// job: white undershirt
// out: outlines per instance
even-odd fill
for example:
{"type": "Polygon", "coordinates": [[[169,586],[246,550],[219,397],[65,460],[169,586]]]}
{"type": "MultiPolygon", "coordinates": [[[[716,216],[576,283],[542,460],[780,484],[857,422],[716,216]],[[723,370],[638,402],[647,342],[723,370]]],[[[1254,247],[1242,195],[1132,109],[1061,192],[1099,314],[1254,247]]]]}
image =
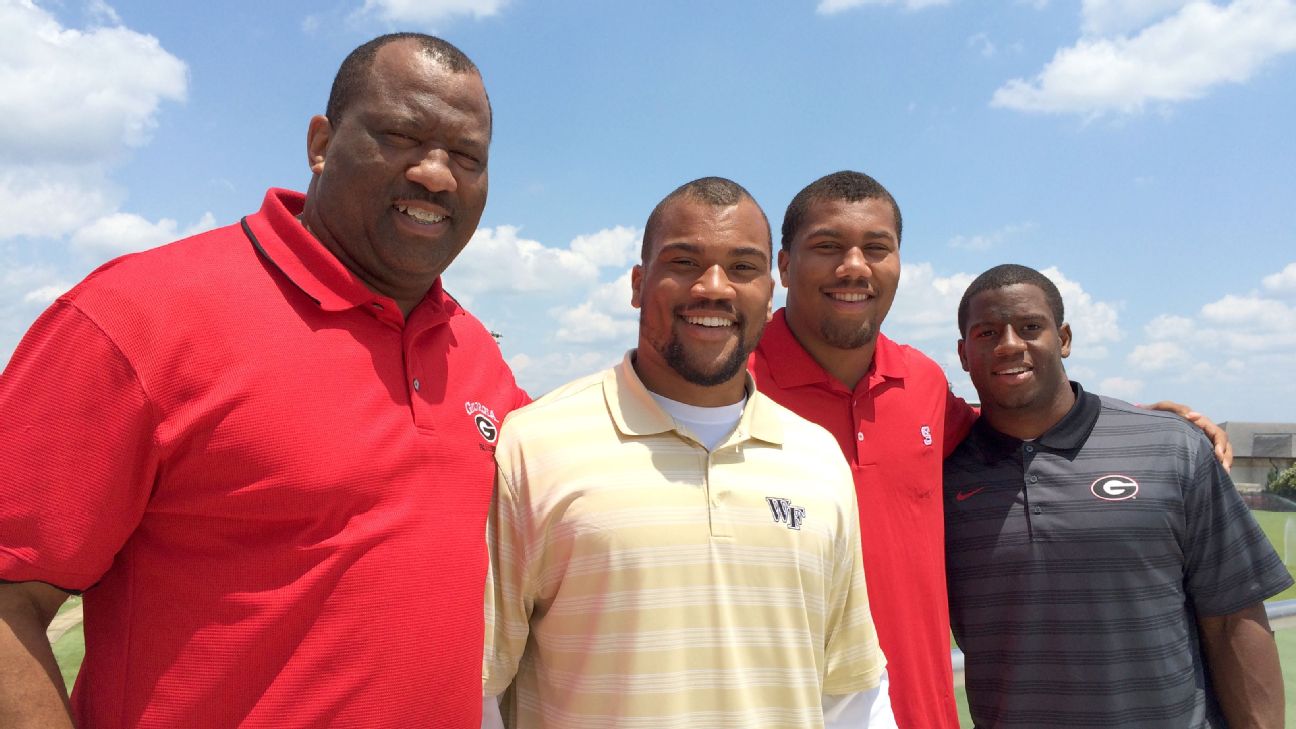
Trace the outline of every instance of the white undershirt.
{"type": "Polygon", "coordinates": [[[726,439],[732,433],[740,419],[747,400],[746,394],[738,403],[716,407],[702,407],[679,402],[649,391],[651,396],[665,412],[682,425],[710,451],[726,439]]]}

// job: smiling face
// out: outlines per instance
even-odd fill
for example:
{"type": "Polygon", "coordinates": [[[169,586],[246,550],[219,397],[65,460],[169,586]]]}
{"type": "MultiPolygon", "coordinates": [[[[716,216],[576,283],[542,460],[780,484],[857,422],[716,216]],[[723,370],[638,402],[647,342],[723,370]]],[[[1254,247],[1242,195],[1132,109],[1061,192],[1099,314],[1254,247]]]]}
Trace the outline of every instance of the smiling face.
{"type": "Polygon", "coordinates": [[[966,331],[957,346],[963,369],[968,372],[982,402],[983,414],[997,430],[1021,438],[1033,438],[1042,433],[1066,415],[1075,400],[1062,361],[1070,353],[1071,335],[1069,325],[1057,323],[1043,291],[1035,285],[1019,283],[979,292],[968,301],[966,331]]]}
{"type": "Polygon", "coordinates": [[[474,72],[453,72],[412,41],[404,40],[381,46],[373,60],[365,88],[359,91],[340,119],[312,118],[308,135],[308,154],[313,174],[302,219],[310,231],[373,291],[393,298],[408,313],[472,237],[485,205],[488,184],[487,159],[491,127],[490,111],[481,78],[474,72]]]}
{"type": "Polygon", "coordinates": [[[900,278],[899,242],[892,205],[883,199],[867,198],[853,202],[840,199],[815,200],[806,209],[803,220],[786,249],[779,253],[779,271],[782,284],[788,288],[786,313],[788,324],[800,343],[821,363],[828,363],[855,350],[865,350],[870,358],[880,327],[893,302],[900,278]]]}
{"type": "Polygon", "coordinates": [[[743,396],[746,358],[754,350],[769,316],[773,284],[770,272],[770,241],[768,224],[755,202],[746,197],[733,206],[716,206],[684,196],[672,201],[662,210],[643,263],[632,270],[632,304],[641,310],[638,348],[634,365],[642,381],[651,391],[677,401],[700,406],[717,406],[738,402],[743,396]]]}

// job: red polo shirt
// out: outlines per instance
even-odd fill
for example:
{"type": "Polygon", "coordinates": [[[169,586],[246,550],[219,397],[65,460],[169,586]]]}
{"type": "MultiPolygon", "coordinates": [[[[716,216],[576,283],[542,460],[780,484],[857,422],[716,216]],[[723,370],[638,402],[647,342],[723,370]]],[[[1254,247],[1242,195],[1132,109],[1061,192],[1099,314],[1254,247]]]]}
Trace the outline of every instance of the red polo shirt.
{"type": "Polygon", "coordinates": [[[944,535],[941,482],[943,457],[966,436],[977,413],[951,392],[941,367],[920,352],[878,335],[872,367],[852,392],[824,370],[794,338],[780,309],[767,327],[749,365],[760,390],[787,408],[829,430],[837,439],[853,471],[859,507],[863,555],[871,610],[887,661],[892,705],[899,725],[905,729],[958,729],[958,717],[953,695],[948,607],[944,567],[944,535]]]}
{"type": "Polygon", "coordinates": [[[495,431],[505,414],[525,400],[488,332],[437,285],[405,320],[394,301],[372,293],[296,222],[302,195],[271,190],[260,212],[237,224],[108,263],[55,303],[30,329],[0,380],[0,580],[41,580],[84,595],[86,656],[72,701],[80,727],[467,727],[479,724],[485,571],[484,528],[493,483],[495,431]]]}

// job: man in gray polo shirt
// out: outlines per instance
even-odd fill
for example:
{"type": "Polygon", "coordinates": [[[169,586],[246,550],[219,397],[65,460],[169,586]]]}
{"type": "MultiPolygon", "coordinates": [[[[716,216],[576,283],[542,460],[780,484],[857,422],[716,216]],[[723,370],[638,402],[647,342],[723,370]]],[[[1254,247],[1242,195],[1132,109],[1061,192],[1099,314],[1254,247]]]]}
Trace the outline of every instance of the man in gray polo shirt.
{"type": "Polygon", "coordinates": [[[976,727],[1126,727],[1180,729],[1233,726],[1282,727],[1284,712],[1283,685],[1276,648],[1261,601],[1292,585],[1292,579],[1212,454],[1201,432],[1180,418],[1088,393],[1068,379],[1061,362],[1070,352],[1071,334],[1058,290],[1044,275],[1023,266],[1002,265],[985,272],[971,284],[960,303],[958,352],[982,401],[982,415],[969,436],[945,462],[944,481],[948,579],[952,628],[964,655],[968,702],[976,727]]]}

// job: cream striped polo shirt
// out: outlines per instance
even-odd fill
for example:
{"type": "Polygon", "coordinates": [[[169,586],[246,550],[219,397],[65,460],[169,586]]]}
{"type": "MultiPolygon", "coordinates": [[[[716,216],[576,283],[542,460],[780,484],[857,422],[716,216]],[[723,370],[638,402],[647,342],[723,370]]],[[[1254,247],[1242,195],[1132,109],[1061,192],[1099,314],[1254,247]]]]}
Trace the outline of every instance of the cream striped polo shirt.
{"type": "Polygon", "coordinates": [[[493,696],[510,689],[502,703],[508,725],[524,729],[821,727],[823,696],[851,694],[876,687],[884,665],[867,605],[853,483],[836,442],[829,434],[756,392],[749,377],[749,401],[734,432],[710,453],[658,407],[632,369],[631,352],[616,368],[575,381],[507,417],[496,454],[498,476],[489,529],[492,579],[487,589],[484,695],[493,696]]]}

